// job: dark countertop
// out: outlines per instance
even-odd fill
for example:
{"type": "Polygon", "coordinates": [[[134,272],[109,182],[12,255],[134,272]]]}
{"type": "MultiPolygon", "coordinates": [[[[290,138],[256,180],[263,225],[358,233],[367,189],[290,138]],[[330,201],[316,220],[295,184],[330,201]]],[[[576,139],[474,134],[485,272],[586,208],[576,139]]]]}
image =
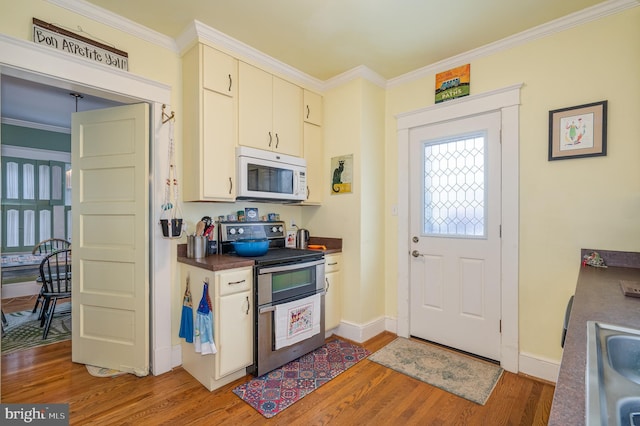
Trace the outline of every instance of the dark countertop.
{"type": "MultiPolygon", "coordinates": [[[[177,262],[213,271],[218,271],[244,267],[255,265],[253,260],[231,255],[221,254],[216,254],[200,258],[188,258],[186,255],[187,249],[185,244],[179,244],[177,247],[177,262]]],[[[319,250],[326,254],[339,253],[342,251],[342,239],[336,238],[310,237],[309,244],[323,245],[328,248],[325,250],[319,250]]]]}
{"type": "Polygon", "coordinates": [[[559,374],[556,386],[548,425],[564,426],[585,424],[585,383],[587,340],[587,321],[596,321],[633,328],[640,328],[640,298],[627,297],[623,295],[620,285],[620,280],[640,282],[640,269],[628,266],[638,265],[638,253],[625,253],[621,256],[615,258],[617,252],[598,251],[609,268],[580,267],[573,305],[569,322],[559,374]]]}

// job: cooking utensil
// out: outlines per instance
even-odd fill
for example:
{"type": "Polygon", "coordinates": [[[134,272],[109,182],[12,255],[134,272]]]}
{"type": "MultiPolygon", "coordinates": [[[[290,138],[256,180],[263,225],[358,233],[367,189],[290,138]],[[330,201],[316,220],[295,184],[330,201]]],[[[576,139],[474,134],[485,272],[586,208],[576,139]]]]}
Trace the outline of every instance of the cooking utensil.
{"type": "Polygon", "coordinates": [[[326,250],[327,250],[327,247],[324,245],[313,245],[309,244],[307,248],[311,249],[326,250]]]}
{"type": "Polygon", "coordinates": [[[261,239],[257,240],[243,240],[232,242],[232,244],[237,254],[241,256],[260,256],[264,255],[267,251],[269,247],[269,241],[266,239],[261,239]]]}
{"type": "Polygon", "coordinates": [[[199,221],[196,226],[195,236],[203,236],[204,231],[205,229],[205,225],[203,221],[199,221]]]}

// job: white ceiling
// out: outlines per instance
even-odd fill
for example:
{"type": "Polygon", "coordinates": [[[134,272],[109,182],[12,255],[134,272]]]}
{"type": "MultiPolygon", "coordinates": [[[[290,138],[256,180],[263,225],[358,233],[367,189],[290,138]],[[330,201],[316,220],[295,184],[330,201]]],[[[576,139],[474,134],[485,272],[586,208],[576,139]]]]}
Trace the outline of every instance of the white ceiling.
{"type": "MultiPolygon", "coordinates": [[[[94,5],[175,39],[179,36],[196,20],[322,81],[329,79],[361,65],[368,67],[386,79],[390,79],[485,45],[597,4],[602,0],[315,0],[180,0],[86,0],[94,5]]],[[[72,90],[47,86],[3,75],[0,88],[2,117],[69,128],[71,114],[75,109],[75,98],[69,95],[72,90]]],[[[79,112],[118,104],[84,94],[78,102],[79,112]]]]}

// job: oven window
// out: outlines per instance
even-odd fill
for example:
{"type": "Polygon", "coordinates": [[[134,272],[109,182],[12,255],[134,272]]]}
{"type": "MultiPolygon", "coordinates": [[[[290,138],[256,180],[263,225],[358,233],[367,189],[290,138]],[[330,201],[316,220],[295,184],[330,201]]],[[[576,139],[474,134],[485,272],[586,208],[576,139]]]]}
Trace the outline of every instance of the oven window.
{"type": "Polygon", "coordinates": [[[293,171],[291,170],[248,163],[247,166],[248,191],[267,192],[282,194],[293,194],[293,171]]]}
{"type": "Polygon", "coordinates": [[[280,301],[309,293],[315,292],[316,288],[315,278],[316,270],[315,266],[307,268],[289,271],[273,273],[271,277],[272,279],[272,302],[280,301]]]}

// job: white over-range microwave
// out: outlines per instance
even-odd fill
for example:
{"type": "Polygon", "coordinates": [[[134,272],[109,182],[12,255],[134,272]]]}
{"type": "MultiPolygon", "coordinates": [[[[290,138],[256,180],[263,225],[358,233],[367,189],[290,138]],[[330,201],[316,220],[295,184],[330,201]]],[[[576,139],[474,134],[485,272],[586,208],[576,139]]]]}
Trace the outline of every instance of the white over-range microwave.
{"type": "Polygon", "coordinates": [[[306,168],[306,160],[298,157],[243,146],[236,148],[237,168],[238,178],[237,199],[286,201],[290,202],[303,201],[307,198],[306,168]]]}

